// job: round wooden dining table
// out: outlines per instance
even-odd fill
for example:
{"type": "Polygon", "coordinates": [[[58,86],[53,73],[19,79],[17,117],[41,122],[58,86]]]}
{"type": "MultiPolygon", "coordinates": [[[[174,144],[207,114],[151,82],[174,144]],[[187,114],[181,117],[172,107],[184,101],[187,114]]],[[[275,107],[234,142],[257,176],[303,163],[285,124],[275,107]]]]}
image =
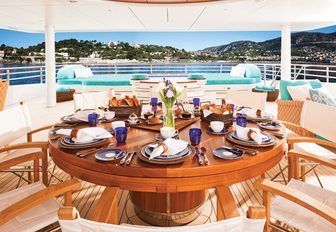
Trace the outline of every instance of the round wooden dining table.
{"type": "MultiPolygon", "coordinates": [[[[217,197],[217,220],[234,217],[240,215],[229,186],[262,175],[280,162],[286,149],[286,139],[276,139],[276,145],[266,148],[256,148],[260,152],[256,155],[244,154],[240,159],[232,160],[223,160],[212,155],[213,150],[223,145],[230,146],[234,145],[225,140],[225,136],[208,134],[206,130],[209,125],[199,120],[179,132],[180,138],[189,142],[189,128],[202,128],[202,137],[200,145],[206,148],[209,165],[199,165],[197,158],[193,156],[180,164],[166,165],[151,164],[139,158],[141,148],[146,144],[155,141],[154,137],[160,133],[152,131],[134,128],[129,129],[126,144],[112,146],[131,152],[138,152],[129,165],[120,165],[119,160],[106,162],[95,160],[95,153],[83,158],[78,157],[72,153],[60,149],[56,140],[49,139],[51,157],[57,166],[72,176],[91,183],[104,186],[111,186],[130,191],[130,198],[138,215],[144,220],[154,225],[162,225],[162,218],[166,219],[172,215],[179,215],[175,218],[185,218],[179,224],[187,223],[192,220],[195,210],[202,205],[207,197],[208,189],[215,188],[217,197]]],[[[100,123],[99,127],[111,128],[111,123],[100,123]]],[[[115,142],[114,136],[109,142],[115,142]]],[[[249,126],[257,126],[249,122],[249,126]]]]}

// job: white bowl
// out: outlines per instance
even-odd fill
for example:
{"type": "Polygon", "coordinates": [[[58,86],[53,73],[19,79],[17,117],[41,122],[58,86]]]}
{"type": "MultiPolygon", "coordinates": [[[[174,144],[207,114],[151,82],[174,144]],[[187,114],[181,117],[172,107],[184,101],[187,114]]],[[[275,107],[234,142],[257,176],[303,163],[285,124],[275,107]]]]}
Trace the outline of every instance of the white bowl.
{"type": "Polygon", "coordinates": [[[213,131],[219,133],[217,132],[221,132],[224,128],[224,122],[218,121],[212,121],[211,123],[210,121],[210,126],[213,131]]]}
{"type": "Polygon", "coordinates": [[[115,121],[111,123],[111,126],[114,131],[116,129],[114,128],[121,127],[125,127],[125,122],[123,121],[115,121]]]}
{"type": "Polygon", "coordinates": [[[112,120],[115,116],[115,112],[113,111],[109,111],[111,112],[104,112],[104,117],[108,120],[112,120]]]}

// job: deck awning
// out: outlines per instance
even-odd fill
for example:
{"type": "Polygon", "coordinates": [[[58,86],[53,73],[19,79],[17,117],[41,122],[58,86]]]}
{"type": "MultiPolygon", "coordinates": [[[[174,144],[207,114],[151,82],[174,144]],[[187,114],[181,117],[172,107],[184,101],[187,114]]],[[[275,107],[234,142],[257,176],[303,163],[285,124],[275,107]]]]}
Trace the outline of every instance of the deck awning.
{"type": "Polygon", "coordinates": [[[281,30],[281,25],[290,25],[292,30],[297,31],[314,29],[336,24],[336,0],[230,0],[214,1],[206,3],[173,4],[142,4],[126,3],[104,0],[0,0],[0,28],[31,32],[44,32],[46,23],[52,24],[56,32],[93,32],[116,31],[230,31],[253,30],[281,30]]]}

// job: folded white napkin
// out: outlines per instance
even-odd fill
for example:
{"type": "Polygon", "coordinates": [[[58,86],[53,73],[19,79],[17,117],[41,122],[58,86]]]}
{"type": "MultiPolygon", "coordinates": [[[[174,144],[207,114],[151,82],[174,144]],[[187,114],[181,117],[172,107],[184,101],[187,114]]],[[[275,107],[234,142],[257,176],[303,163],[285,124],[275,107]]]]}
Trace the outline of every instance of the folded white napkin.
{"type": "MultiPolygon", "coordinates": [[[[238,113],[246,115],[249,117],[253,118],[257,117],[257,113],[256,115],[257,109],[249,108],[244,108],[242,109],[238,112],[238,113]]],[[[261,111],[261,117],[264,118],[272,118],[272,115],[264,111],[261,111]]]]}
{"type": "Polygon", "coordinates": [[[250,139],[248,135],[249,131],[252,130],[251,137],[257,144],[261,144],[262,143],[262,139],[266,136],[262,134],[261,133],[258,129],[252,128],[242,127],[237,125],[236,128],[236,132],[237,136],[243,139],[249,140],[250,139]]]}
{"type": "MultiPolygon", "coordinates": [[[[164,143],[167,145],[168,149],[166,152],[166,156],[173,155],[186,149],[188,142],[187,142],[183,140],[179,140],[171,138],[169,138],[164,141],[164,143]]],[[[164,147],[161,145],[157,147],[156,147],[151,154],[149,159],[151,160],[152,159],[161,155],[164,151],[164,147]]]]}
{"type": "Polygon", "coordinates": [[[203,115],[205,118],[211,114],[214,113],[210,110],[204,109],[203,111],[203,115]]]}
{"type": "MultiPolygon", "coordinates": [[[[94,140],[95,139],[100,139],[111,138],[112,136],[110,133],[103,128],[97,127],[91,127],[87,128],[83,128],[78,130],[76,138],[72,138],[75,143],[81,143],[90,142],[94,140]]],[[[57,134],[67,135],[70,136],[72,129],[60,129],[56,131],[56,135],[57,134]]]]}
{"type": "Polygon", "coordinates": [[[76,112],[73,116],[73,118],[75,118],[82,121],[88,122],[88,115],[93,113],[96,111],[92,110],[84,110],[76,112]]]}

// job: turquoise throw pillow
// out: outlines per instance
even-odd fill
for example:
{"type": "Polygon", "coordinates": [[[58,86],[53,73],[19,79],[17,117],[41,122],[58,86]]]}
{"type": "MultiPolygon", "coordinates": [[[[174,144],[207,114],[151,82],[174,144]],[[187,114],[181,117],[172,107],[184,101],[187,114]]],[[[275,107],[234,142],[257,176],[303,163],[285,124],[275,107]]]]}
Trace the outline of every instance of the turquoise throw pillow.
{"type": "Polygon", "coordinates": [[[60,68],[58,72],[57,73],[57,78],[58,80],[67,79],[73,79],[75,78],[75,74],[74,70],[80,68],[85,68],[84,66],[80,65],[65,65],[64,67],[60,68]]]}
{"type": "Polygon", "coordinates": [[[189,78],[194,78],[199,79],[200,78],[204,78],[204,75],[202,74],[189,74],[189,78]]]}
{"type": "Polygon", "coordinates": [[[327,105],[332,106],[336,106],[336,102],[335,100],[330,93],[323,91],[322,91],[318,89],[310,89],[309,91],[312,101],[327,105]]]}
{"type": "Polygon", "coordinates": [[[313,89],[321,88],[322,86],[321,82],[318,80],[311,80],[307,81],[301,80],[281,80],[280,82],[280,86],[281,100],[293,100],[289,93],[287,89],[287,86],[298,86],[306,84],[310,84],[313,89]]]}
{"type": "Polygon", "coordinates": [[[135,74],[131,77],[133,77],[133,79],[147,79],[148,77],[148,75],[146,74],[135,74]]]}
{"type": "Polygon", "coordinates": [[[266,86],[258,85],[254,88],[257,90],[264,91],[274,91],[275,90],[275,86],[266,86]]]}

